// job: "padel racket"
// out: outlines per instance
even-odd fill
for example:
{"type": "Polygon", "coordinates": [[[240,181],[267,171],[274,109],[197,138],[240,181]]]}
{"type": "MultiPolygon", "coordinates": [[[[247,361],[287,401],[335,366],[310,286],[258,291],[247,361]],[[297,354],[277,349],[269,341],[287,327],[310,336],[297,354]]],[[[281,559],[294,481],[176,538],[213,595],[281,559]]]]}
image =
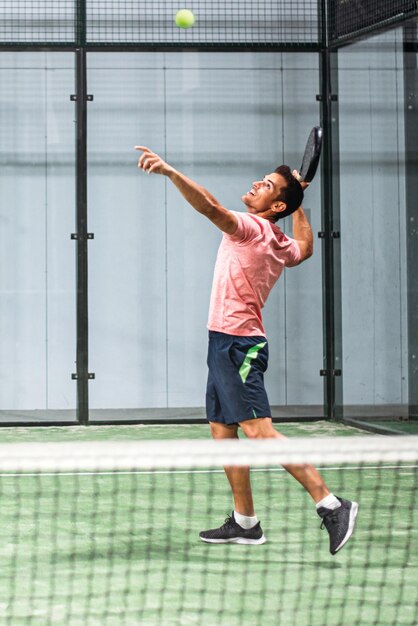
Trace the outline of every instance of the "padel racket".
{"type": "Polygon", "coordinates": [[[313,180],[318,167],[321,151],[322,144],[323,130],[321,127],[317,126],[312,129],[309,135],[299,172],[299,181],[309,183],[313,180]]]}

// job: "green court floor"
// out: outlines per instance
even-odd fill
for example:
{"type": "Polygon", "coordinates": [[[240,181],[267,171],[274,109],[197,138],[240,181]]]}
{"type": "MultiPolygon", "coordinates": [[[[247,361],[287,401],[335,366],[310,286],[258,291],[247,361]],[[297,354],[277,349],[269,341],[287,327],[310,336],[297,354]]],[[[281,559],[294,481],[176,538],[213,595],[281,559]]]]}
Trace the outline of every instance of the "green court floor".
{"type": "MultiPolygon", "coordinates": [[[[352,539],[336,557],[329,555],[327,531],[321,531],[315,508],[303,490],[282,468],[254,471],[252,479],[257,511],[268,541],[262,546],[222,546],[202,544],[197,536],[200,530],[219,525],[232,507],[227,483],[221,469],[110,474],[106,472],[56,475],[1,475],[0,482],[2,509],[2,540],[0,544],[0,624],[53,626],[224,626],[342,626],[356,624],[417,624],[418,532],[415,520],[418,467],[411,463],[399,467],[370,465],[365,466],[329,467],[321,470],[332,491],[360,502],[358,525],[352,539]]],[[[117,439],[163,439],[207,438],[207,426],[146,426],[3,429],[3,441],[43,441],[117,439]]],[[[321,424],[281,425],[282,433],[294,436],[308,435],[369,436],[347,427],[321,424]]]]}
{"type": "MultiPolygon", "coordinates": [[[[30,442],[88,440],[94,441],[99,440],[112,440],[189,439],[210,439],[209,425],[205,424],[175,425],[169,424],[167,425],[131,425],[123,426],[119,425],[99,426],[37,427],[5,427],[0,429],[1,442],[30,442]]],[[[275,424],[275,428],[287,436],[366,436],[365,432],[353,427],[331,422],[319,421],[310,423],[299,423],[275,424]]]]}

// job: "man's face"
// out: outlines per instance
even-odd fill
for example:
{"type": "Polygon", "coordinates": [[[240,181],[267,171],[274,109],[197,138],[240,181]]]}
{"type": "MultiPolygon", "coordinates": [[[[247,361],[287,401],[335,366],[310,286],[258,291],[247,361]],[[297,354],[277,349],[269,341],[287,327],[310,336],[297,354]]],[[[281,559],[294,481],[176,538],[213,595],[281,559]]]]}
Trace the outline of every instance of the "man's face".
{"type": "Polygon", "coordinates": [[[269,218],[274,217],[277,213],[286,209],[286,205],[281,201],[276,200],[280,193],[282,188],[286,186],[286,180],[279,174],[273,173],[265,176],[263,180],[259,181],[253,183],[251,188],[246,194],[242,196],[242,200],[247,207],[247,211],[252,214],[258,215],[261,217],[269,218]]]}

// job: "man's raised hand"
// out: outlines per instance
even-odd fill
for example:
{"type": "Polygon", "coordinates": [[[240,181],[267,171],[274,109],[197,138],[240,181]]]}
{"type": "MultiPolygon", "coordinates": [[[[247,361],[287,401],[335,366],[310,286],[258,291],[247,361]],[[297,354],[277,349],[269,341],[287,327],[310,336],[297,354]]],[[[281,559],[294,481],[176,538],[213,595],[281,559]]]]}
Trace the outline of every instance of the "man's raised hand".
{"type": "Polygon", "coordinates": [[[301,179],[300,173],[296,170],[294,170],[293,169],[292,174],[300,183],[303,190],[305,190],[309,185],[309,183],[305,182],[301,179]]]}
{"type": "Polygon", "coordinates": [[[135,150],[140,151],[143,153],[140,157],[138,163],[138,167],[149,174],[154,173],[166,175],[173,171],[173,168],[166,163],[160,156],[153,152],[148,148],[144,146],[135,146],[135,150]]]}

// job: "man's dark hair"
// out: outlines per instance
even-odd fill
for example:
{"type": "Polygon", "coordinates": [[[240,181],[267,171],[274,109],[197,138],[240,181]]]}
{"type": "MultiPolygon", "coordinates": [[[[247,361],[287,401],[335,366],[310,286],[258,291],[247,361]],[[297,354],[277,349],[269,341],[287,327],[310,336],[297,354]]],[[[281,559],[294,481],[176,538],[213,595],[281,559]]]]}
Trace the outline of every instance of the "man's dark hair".
{"type": "Polygon", "coordinates": [[[303,200],[304,194],[303,190],[299,182],[293,175],[290,169],[287,165],[281,165],[275,169],[275,173],[281,175],[285,180],[287,184],[281,191],[279,195],[276,199],[285,203],[287,207],[285,210],[277,214],[277,220],[282,219],[296,211],[301,205],[303,200]]]}

